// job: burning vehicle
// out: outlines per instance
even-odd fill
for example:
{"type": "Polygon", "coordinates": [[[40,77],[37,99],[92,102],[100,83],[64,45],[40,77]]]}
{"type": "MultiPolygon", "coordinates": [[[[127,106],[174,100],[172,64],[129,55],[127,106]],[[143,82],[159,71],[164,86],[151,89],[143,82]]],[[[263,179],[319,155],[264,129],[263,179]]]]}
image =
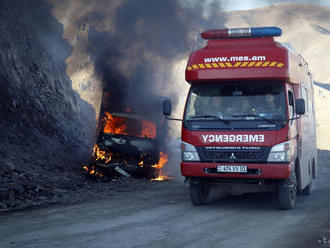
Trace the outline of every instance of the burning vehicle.
{"type": "MultiPolygon", "coordinates": [[[[104,100],[102,105],[98,127],[97,142],[94,147],[93,154],[93,165],[83,167],[90,174],[98,176],[109,175],[115,175],[141,177],[158,180],[163,180],[167,178],[162,173],[162,169],[167,161],[167,155],[160,146],[159,139],[165,135],[161,132],[165,123],[160,117],[161,115],[156,112],[149,112],[152,114],[139,114],[131,107],[122,108],[122,111],[113,112],[107,105],[108,101],[104,100]]],[[[103,98],[107,98],[106,92],[103,98]]]]}

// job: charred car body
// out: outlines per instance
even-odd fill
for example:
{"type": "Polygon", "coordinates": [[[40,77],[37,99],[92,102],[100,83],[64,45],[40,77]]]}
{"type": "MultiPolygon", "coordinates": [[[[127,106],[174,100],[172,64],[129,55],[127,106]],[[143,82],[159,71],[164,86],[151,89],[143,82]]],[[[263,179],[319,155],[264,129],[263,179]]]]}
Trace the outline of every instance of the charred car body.
{"type": "Polygon", "coordinates": [[[94,150],[94,167],[103,174],[120,174],[125,176],[129,176],[155,178],[159,175],[159,168],[158,164],[162,154],[159,139],[164,135],[162,132],[164,123],[161,118],[160,107],[155,104],[141,108],[136,109],[131,106],[126,106],[114,112],[109,103],[107,91],[104,91],[98,127],[97,138],[97,144],[94,150]],[[147,114],[142,112],[141,109],[149,110],[147,114]],[[150,111],[150,109],[155,109],[155,111],[150,111]]]}

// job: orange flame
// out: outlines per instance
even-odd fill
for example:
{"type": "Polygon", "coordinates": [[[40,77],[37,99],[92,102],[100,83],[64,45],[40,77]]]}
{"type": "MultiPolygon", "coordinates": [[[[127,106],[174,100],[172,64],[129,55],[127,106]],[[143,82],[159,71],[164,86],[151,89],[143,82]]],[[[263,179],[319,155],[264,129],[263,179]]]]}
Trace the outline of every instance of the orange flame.
{"type": "Polygon", "coordinates": [[[150,138],[152,139],[156,138],[156,127],[154,123],[150,121],[146,120],[142,120],[142,132],[141,136],[146,138],[150,138]]]}
{"type": "Polygon", "coordinates": [[[125,121],[126,120],[122,117],[116,117],[112,116],[109,112],[105,112],[105,115],[104,122],[105,120],[104,133],[120,134],[127,135],[127,127],[125,121]]]}
{"type": "Polygon", "coordinates": [[[160,173],[158,177],[151,180],[154,181],[162,181],[167,180],[172,178],[167,175],[163,173],[162,169],[167,162],[168,160],[168,155],[166,153],[160,152],[160,158],[158,164],[153,165],[153,167],[154,167],[160,170],[160,173]]]}
{"type": "Polygon", "coordinates": [[[149,138],[153,139],[156,138],[156,126],[152,121],[146,120],[141,120],[142,130],[138,130],[138,131],[134,129],[128,130],[127,122],[132,120],[121,117],[111,115],[109,112],[105,112],[105,116],[104,116],[103,120],[105,123],[103,131],[105,133],[128,135],[143,138],[149,138]]]}
{"type": "MultiPolygon", "coordinates": [[[[162,181],[172,179],[162,171],[163,167],[164,167],[168,160],[168,156],[165,152],[160,152],[160,158],[158,163],[152,166],[153,167],[157,169],[159,169],[159,176],[156,178],[152,179],[152,181],[162,181]]],[[[94,161],[102,160],[102,162],[107,163],[111,162],[112,157],[111,159],[112,154],[106,152],[101,150],[100,149],[96,143],[93,148],[94,161]]],[[[101,177],[105,176],[100,171],[96,169],[94,165],[93,164],[90,168],[86,165],[84,165],[83,168],[86,171],[91,175],[101,177]]],[[[140,166],[144,166],[144,161],[142,160],[137,164],[140,166]]]]}
{"type": "Polygon", "coordinates": [[[168,155],[166,153],[160,152],[160,158],[158,164],[153,165],[153,167],[158,168],[156,169],[160,169],[163,168],[166,163],[167,163],[168,159],[168,155]]]}
{"type": "Polygon", "coordinates": [[[170,177],[167,175],[160,173],[160,175],[156,178],[150,180],[153,181],[163,181],[168,180],[173,178],[171,177],[170,177]]]}
{"type": "Polygon", "coordinates": [[[87,168],[89,167],[85,165],[84,167],[83,165],[83,169],[89,173],[90,175],[94,175],[99,177],[103,177],[103,176],[102,172],[101,172],[97,170],[96,171],[94,165],[90,168],[92,169],[87,168]]]}
{"type": "Polygon", "coordinates": [[[104,163],[109,163],[111,160],[112,159],[111,154],[108,153],[104,151],[100,150],[97,144],[95,144],[93,148],[93,153],[95,160],[96,161],[100,160],[104,160],[104,163]]]}

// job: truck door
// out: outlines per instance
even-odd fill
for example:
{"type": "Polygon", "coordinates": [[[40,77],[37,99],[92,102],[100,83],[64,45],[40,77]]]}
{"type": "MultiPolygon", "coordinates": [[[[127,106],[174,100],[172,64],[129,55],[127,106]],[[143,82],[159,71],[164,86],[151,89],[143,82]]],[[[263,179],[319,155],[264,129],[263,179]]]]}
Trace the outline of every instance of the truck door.
{"type": "MultiPolygon", "coordinates": [[[[293,88],[289,85],[287,85],[288,108],[288,113],[289,119],[293,119],[289,121],[289,139],[293,139],[293,138],[297,139],[298,149],[297,153],[298,159],[301,159],[302,153],[301,148],[302,147],[298,144],[302,142],[302,136],[298,135],[298,120],[293,120],[294,117],[296,117],[295,110],[295,104],[294,99],[296,99],[293,88]]],[[[298,170],[296,176],[297,174],[298,185],[300,189],[301,187],[301,183],[303,180],[304,174],[304,170],[302,170],[303,166],[300,166],[296,169],[298,170]]]]}
{"type": "MultiPolygon", "coordinates": [[[[294,99],[294,92],[291,86],[289,85],[287,85],[288,106],[289,118],[289,119],[293,119],[295,116],[294,99]]],[[[290,139],[296,137],[298,132],[297,127],[297,121],[295,120],[290,120],[289,123],[289,137],[290,139]]]]}

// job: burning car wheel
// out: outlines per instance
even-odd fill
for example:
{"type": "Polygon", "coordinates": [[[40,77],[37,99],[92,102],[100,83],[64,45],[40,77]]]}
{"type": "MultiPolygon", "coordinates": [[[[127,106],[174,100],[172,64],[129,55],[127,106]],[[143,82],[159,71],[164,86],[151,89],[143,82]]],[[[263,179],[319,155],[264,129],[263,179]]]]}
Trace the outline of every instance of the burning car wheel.
{"type": "Polygon", "coordinates": [[[134,172],[132,172],[132,175],[138,178],[142,178],[153,179],[158,177],[160,173],[160,170],[156,168],[152,167],[143,167],[138,169],[134,172]]]}
{"type": "Polygon", "coordinates": [[[205,205],[207,202],[208,197],[209,193],[209,188],[206,184],[200,183],[190,183],[190,193],[191,203],[192,201],[193,205],[198,206],[205,205]]]}
{"type": "Polygon", "coordinates": [[[279,208],[283,210],[288,210],[294,208],[296,200],[297,190],[297,180],[295,172],[293,172],[288,180],[284,180],[280,186],[279,187],[279,196],[278,194],[279,200],[279,208]]]}

